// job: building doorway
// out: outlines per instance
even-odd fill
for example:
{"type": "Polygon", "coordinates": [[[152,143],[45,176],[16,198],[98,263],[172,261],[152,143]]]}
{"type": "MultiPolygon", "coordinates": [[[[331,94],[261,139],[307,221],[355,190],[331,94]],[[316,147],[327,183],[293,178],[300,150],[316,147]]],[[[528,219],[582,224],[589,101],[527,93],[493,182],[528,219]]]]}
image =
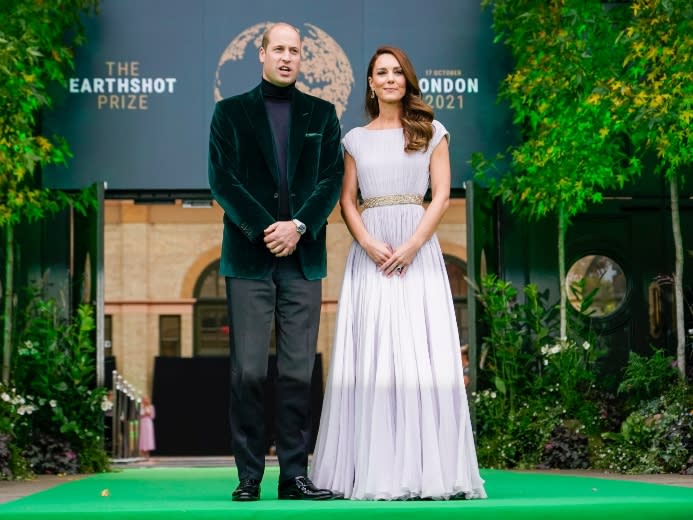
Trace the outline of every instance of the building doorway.
{"type": "Polygon", "coordinates": [[[206,267],[200,275],[196,283],[193,295],[196,300],[194,307],[194,355],[202,357],[228,356],[229,350],[229,331],[226,302],[225,281],[224,277],[219,275],[220,261],[217,259],[206,267]]]}

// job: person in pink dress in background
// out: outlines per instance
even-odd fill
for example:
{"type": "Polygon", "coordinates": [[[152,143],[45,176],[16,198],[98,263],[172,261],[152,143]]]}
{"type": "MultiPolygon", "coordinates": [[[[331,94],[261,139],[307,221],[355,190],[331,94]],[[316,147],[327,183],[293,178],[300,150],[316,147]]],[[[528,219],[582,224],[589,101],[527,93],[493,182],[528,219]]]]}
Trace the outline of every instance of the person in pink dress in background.
{"type": "Polygon", "coordinates": [[[155,442],[153,421],[155,417],[155,409],[148,396],[143,396],[140,411],[140,423],[139,446],[140,456],[148,459],[151,451],[155,450],[155,442]]]}

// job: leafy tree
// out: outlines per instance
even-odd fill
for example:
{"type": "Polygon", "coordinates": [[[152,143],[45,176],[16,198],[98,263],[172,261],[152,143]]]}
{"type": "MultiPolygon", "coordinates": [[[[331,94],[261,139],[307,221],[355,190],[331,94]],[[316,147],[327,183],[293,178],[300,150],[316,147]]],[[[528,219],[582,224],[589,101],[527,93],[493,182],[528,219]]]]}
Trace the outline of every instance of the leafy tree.
{"type": "Polygon", "coordinates": [[[93,195],[87,191],[74,195],[41,187],[39,172],[41,166],[66,162],[70,155],[67,145],[60,137],[42,135],[38,121],[41,110],[51,106],[49,89],[55,82],[66,84],[67,76],[74,66],[72,48],[84,41],[81,15],[95,12],[98,7],[98,0],[0,0],[0,127],[0,228],[4,237],[4,279],[2,352],[2,381],[9,382],[12,347],[14,276],[15,230],[19,223],[36,221],[70,204],[82,212],[93,200],[93,195]]]}
{"type": "Polygon", "coordinates": [[[675,264],[674,283],[677,331],[677,363],[681,374],[685,376],[685,353],[686,339],[684,321],[683,275],[684,253],[679,214],[679,185],[693,169],[693,57],[690,52],[693,47],[693,4],[688,0],[633,0],[630,4],[631,18],[619,41],[624,53],[622,63],[626,74],[609,82],[607,99],[611,104],[612,110],[627,122],[632,141],[637,149],[656,154],[655,173],[667,179],[670,189],[672,228],[675,247],[675,264]]]}
{"type": "Polygon", "coordinates": [[[565,266],[565,236],[572,218],[588,209],[589,205],[601,202],[604,190],[621,187],[640,170],[640,161],[627,156],[627,140],[623,137],[624,121],[615,114],[605,99],[611,79],[620,73],[622,57],[615,53],[620,49],[614,46],[620,22],[616,11],[606,10],[599,1],[567,0],[547,2],[543,0],[483,0],[482,5],[492,7],[496,39],[506,44],[515,60],[514,69],[501,84],[500,97],[508,102],[514,114],[514,122],[522,128],[521,142],[508,148],[509,169],[498,178],[492,175],[497,164],[476,153],[472,161],[481,179],[490,183],[491,190],[510,206],[512,212],[534,219],[554,216],[558,225],[558,266],[560,285],[560,338],[567,338],[565,266]]]}

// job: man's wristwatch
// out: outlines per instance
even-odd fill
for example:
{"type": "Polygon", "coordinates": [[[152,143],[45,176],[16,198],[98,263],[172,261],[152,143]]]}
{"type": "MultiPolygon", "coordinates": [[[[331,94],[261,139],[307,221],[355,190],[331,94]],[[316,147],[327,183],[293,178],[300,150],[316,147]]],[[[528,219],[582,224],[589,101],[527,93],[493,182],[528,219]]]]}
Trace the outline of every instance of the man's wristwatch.
{"type": "Polygon", "coordinates": [[[296,232],[297,231],[299,235],[303,235],[306,231],[306,225],[298,219],[294,219],[291,221],[295,224],[296,228],[296,232]]]}

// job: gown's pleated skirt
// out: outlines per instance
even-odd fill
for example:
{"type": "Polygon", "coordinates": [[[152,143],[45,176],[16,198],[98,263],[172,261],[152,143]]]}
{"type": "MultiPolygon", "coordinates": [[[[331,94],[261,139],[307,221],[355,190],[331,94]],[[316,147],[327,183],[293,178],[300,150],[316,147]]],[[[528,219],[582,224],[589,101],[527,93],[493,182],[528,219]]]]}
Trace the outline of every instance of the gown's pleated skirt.
{"type": "MultiPolygon", "coordinates": [[[[463,493],[467,498],[481,498],[486,496],[479,473],[461,364],[459,339],[447,274],[439,244],[435,235],[420,250],[404,276],[385,277],[358,244],[354,243],[349,252],[341,293],[329,373],[311,476],[317,486],[331,489],[353,499],[449,498],[463,493]]],[[[424,212],[419,205],[396,205],[366,209],[362,217],[371,235],[396,247],[412,234],[424,212]]]]}

